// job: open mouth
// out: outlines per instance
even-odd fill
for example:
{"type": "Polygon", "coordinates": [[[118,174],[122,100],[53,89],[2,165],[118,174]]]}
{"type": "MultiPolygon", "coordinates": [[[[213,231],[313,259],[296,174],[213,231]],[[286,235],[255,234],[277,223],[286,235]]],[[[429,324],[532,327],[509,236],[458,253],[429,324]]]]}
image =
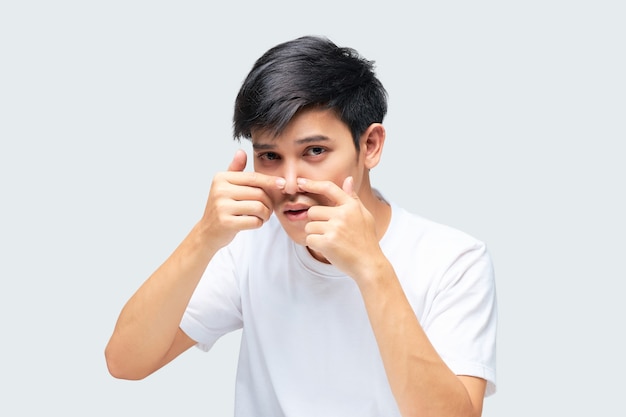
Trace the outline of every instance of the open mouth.
{"type": "Polygon", "coordinates": [[[303,220],[307,218],[307,214],[308,208],[304,208],[300,209],[294,209],[286,210],[284,211],[284,215],[290,220],[303,220]]]}

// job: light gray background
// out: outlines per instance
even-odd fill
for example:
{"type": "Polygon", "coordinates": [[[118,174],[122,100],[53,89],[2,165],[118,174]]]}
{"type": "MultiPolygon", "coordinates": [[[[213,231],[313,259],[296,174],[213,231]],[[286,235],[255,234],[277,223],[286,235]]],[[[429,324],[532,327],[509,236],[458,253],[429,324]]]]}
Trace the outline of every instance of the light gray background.
{"type": "Polygon", "coordinates": [[[605,406],[615,415],[623,415],[624,336],[623,263],[625,248],[624,151],[626,104],[624,7],[620,1],[449,1],[412,3],[403,1],[233,2],[183,1],[15,1],[0,4],[0,329],[2,329],[0,415],[25,416],[50,413],[70,416],[231,415],[239,332],[222,339],[208,355],[195,349],[143,382],[116,381],[107,373],[102,353],[123,302],[170,253],[202,213],[212,174],[225,168],[238,145],[231,140],[231,112],[235,93],[254,60],[273,44],[305,34],[322,34],[377,61],[378,73],[390,95],[387,143],[382,164],[374,171],[374,182],[388,197],[415,212],[466,231],[487,242],[494,257],[499,297],[498,392],[485,401],[484,417],[595,415],[605,406]]]}

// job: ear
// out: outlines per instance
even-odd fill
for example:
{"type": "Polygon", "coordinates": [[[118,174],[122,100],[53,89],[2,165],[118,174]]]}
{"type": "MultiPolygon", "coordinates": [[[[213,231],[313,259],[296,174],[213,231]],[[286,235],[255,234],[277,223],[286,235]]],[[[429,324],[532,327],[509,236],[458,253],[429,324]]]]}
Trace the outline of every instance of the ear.
{"type": "Polygon", "coordinates": [[[361,137],[360,150],[361,157],[363,157],[365,166],[368,169],[372,169],[379,163],[382,153],[386,136],[386,132],[384,126],[379,123],[372,123],[366,130],[361,137]]]}

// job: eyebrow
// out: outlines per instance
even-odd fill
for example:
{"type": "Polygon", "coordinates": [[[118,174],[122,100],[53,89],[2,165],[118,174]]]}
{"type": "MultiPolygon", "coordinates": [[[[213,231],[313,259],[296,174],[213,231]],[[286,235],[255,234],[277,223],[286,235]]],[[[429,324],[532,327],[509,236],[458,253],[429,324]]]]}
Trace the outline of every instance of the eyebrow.
{"type": "MultiPolygon", "coordinates": [[[[324,142],[330,141],[329,137],[321,135],[315,135],[295,140],[297,141],[294,142],[298,145],[313,143],[324,142]]],[[[258,150],[265,150],[278,148],[276,144],[272,142],[273,143],[253,143],[252,145],[253,149],[258,150]]]]}

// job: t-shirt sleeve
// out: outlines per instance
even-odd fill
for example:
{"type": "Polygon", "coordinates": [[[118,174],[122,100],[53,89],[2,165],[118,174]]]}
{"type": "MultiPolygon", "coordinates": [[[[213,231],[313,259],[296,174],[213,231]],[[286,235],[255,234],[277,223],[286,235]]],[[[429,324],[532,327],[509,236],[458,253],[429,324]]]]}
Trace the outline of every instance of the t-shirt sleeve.
{"type": "Polygon", "coordinates": [[[241,299],[238,281],[238,271],[232,246],[226,246],[217,252],[207,267],[187,307],[180,324],[181,329],[190,337],[197,342],[197,347],[205,351],[209,350],[222,335],[242,327],[241,299]]]}
{"type": "Polygon", "coordinates": [[[496,391],[495,376],[497,311],[494,272],[491,258],[484,243],[478,242],[464,250],[447,265],[437,286],[436,294],[423,323],[424,329],[441,357],[455,374],[479,377],[487,380],[486,397],[492,394],[496,391]]]}

